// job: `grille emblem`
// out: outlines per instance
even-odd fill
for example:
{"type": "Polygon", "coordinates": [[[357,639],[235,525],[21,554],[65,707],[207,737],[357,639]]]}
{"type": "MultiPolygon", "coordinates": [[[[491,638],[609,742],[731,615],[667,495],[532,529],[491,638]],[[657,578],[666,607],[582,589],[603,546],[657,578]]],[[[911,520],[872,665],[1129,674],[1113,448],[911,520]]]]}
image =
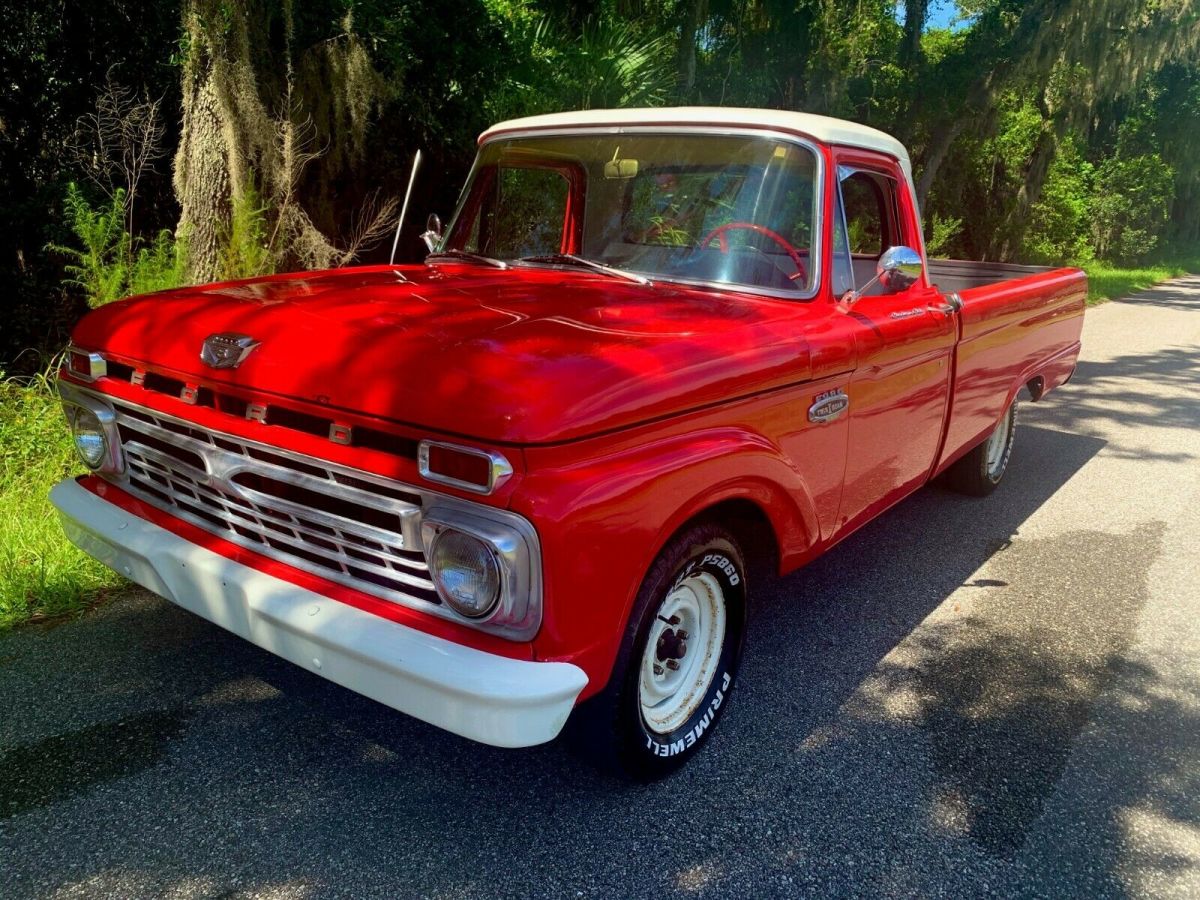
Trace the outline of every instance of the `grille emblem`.
{"type": "Polygon", "coordinates": [[[200,355],[201,361],[213,369],[229,369],[238,367],[260,343],[247,335],[231,332],[212,334],[204,340],[200,355]]]}

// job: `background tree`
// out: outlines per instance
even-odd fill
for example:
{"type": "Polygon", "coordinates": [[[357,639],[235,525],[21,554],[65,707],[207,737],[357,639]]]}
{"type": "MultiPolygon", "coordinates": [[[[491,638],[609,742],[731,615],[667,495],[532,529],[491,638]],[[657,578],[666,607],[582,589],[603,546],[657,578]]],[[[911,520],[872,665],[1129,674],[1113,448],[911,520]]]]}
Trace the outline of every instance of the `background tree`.
{"type": "MultiPolygon", "coordinates": [[[[359,247],[337,245],[315,225],[307,204],[329,200],[330,186],[319,183],[313,193],[300,196],[306,167],[324,155],[330,159],[324,171],[334,173],[362,159],[367,126],[391,87],[368,56],[350,8],[338,19],[324,21],[306,6],[306,18],[298,24],[291,0],[274,4],[248,0],[188,0],[183,9],[184,47],[181,76],[183,125],[175,161],[175,188],[181,211],[178,232],[188,242],[187,271],[193,282],[255,274],[278,267],[324,268],[349,262],[359,247]],[[256,246],[222,253],[231,240],[252,241],[256,246]]],[[[363,238],[380,236],[395,204],[386,202],[362,232],[363,238]]]]}
{"type": "Polygon", "coordinates": [[[401,259],[419,259],[425,210],[450,214],[480,131],[500,118],[571,108],[691,103],[787,108],[848,117],[896,134],[912,152],[931,247],[948,256],[1057,262],[1105,259],[1127,263],[1200,251],[1200,10],[1194,0],[603,0],[464,0],[451,4],[426,0],[93,0],[0,0],[0,204],[0,289],[10,302],[0,340],[0,366],[11,370],[24,348],[55,348],[85,306],[135,289],[282,269],[385,260],[389,248],[369,245],[394,225],[393,198],[403,195],[414,151],[426,155],[400,243],[401,259]],[[99,119],[160,127],[164,159],[142,161],[136,182],[104,147],[131,145],[99,119]],[[81,116],[99,140],[77,140],[81,116]]]}

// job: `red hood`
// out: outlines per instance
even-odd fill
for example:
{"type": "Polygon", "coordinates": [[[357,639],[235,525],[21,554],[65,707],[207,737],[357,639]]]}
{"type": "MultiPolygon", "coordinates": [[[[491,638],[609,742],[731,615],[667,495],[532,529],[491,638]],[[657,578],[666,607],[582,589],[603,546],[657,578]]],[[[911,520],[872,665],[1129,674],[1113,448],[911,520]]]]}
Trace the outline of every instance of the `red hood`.
{"type": "Polygon", "coordinates": [[[645,287],[589,273],[526,268],[503,271],[459,265],[357,268],[189,288],[113,303],[88,315],[75,330],[75,343],[214,384],[231,384],[487,441],[525,444],[568,440],[809,378],[809,353],[803,335],[816,310],[813,305],[667,285],[645,287]],[[198,358],[203,339],[217,332],[240,332],[262,342],[236,370],[211,370],[198,358]]]}

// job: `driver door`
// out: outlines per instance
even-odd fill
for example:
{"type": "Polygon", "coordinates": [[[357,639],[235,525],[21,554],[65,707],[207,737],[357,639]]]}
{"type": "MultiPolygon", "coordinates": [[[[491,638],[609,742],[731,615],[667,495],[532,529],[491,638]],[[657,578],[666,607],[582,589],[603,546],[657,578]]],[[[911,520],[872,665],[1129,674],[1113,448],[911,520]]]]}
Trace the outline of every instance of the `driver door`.
{"type": "MultiPolygon", "coordinates": [[[[956,322],[941,309],[940,296],[923,275],[914,285],[892,294],[877,284],[856,302],[841,308],[853,325],[859,364],[848,385],[849,411],[848,458],[838,522],[839,533],[852,529],[926,482],[941,442],[947,406],[952,355],[956,339],[956,322]]],[[[842,222],[836,222],[834,279],[861,291],[874,275],[878,257],[891,246],[921,247],[915,209],[906,181],[892,161],[881,158],[839,166],[838,175],[842,222]]]]}

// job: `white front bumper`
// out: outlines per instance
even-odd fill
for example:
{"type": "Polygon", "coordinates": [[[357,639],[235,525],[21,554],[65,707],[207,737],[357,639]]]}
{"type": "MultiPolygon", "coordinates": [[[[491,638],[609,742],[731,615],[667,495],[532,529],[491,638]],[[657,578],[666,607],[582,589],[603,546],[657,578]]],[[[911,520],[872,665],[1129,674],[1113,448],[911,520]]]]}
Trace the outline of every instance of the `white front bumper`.
{"type": "Polygon", "coordinates": [[[549,741],[559,733],[588,679],[582,669],[571,664],[514,660],[464,646],[373,615],[239,563],[190,542],[99,497],[69,479],[55,485],[50,496],[73,543],[114,570],[184,608],[304,668],[377,701],[459,735],[491,745],[507,747],[531,746],[549,741]]]}

